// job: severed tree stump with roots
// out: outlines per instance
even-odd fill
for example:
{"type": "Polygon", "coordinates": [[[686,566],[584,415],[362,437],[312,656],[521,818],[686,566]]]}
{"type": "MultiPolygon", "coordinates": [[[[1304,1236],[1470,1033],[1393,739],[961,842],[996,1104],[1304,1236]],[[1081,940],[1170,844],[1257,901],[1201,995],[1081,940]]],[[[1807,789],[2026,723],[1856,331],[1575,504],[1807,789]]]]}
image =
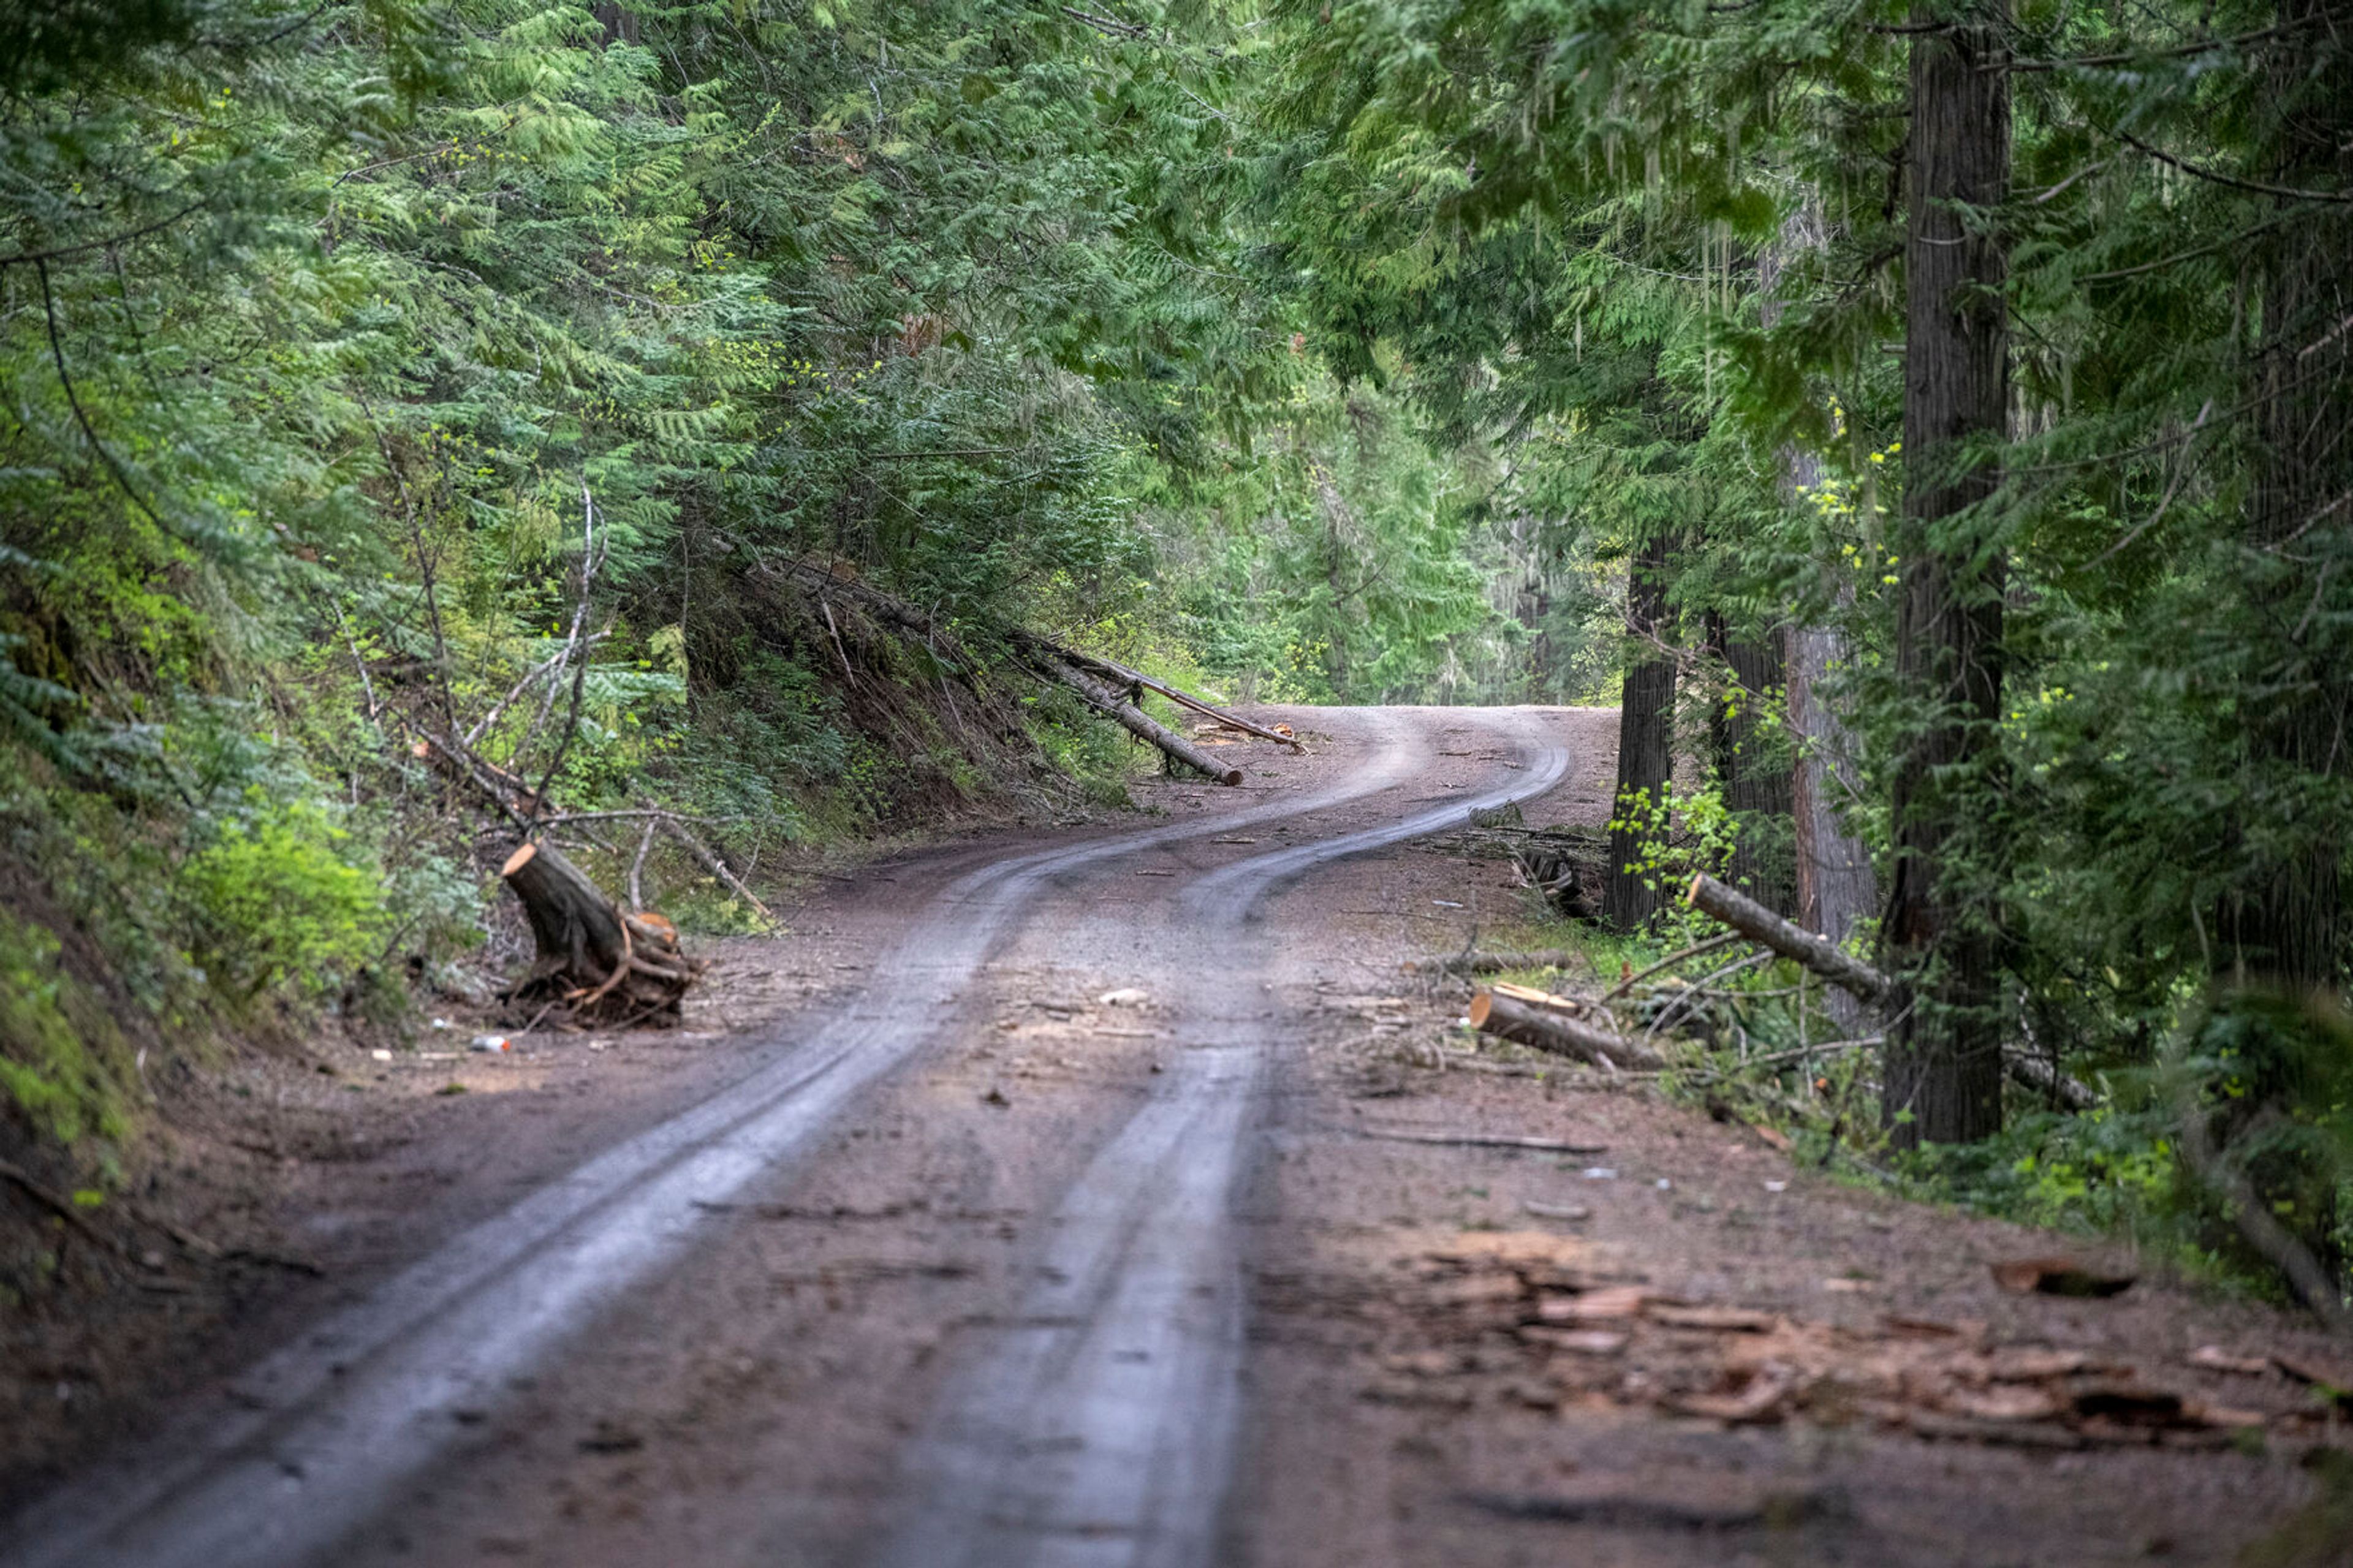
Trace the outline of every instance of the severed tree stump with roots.
{"type": "Polygon", "coordinates": [[[502,865],[501,876],[522,901],[533,934],[538,956],[530,971],[509,994],[509,1000],[566,1009],[572,1019],[610,1026],[676,1023],[683,994],[707,965],[681,952],[675,926],[657,913],[624,911],[559,850],[548,843],[524,843],[502,865]]]}

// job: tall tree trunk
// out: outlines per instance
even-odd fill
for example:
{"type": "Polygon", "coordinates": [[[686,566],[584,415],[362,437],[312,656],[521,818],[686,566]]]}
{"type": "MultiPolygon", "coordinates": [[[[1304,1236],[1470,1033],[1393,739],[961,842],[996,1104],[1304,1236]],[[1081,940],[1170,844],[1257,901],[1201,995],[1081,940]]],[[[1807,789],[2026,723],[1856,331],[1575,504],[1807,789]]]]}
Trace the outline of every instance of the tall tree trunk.
{"type": "Polygon", "coordinates": [[[1788,915],[1794,905],[1794,889],[1787,864],[1765,842],[1778,837],[1767,824],[1788,817],[1792,805],[1790,772],[1765,755],[1769,733],[1761,723],[1769,693],[1785,683],[1784,637],[1778,627],[1760,640],[1736,640],[1727,635],[1723,616],[1709,612],[1709,644],[1725,671],[1725,691],[1709,713],[1710,754],[1726,805],[1736,816],[1737,836],[1726,879],[1779,914],[1788,915]]]}
{"type": "Polygon", "coordinates": [[[2006,192],[2010,135],[2004,0],[1957,0],[1963,9],[1915,5],[1911,48],[1904,500],[1896,668],[1915,724],[1894,780],[1895,867],[1885,939],[1889,959],[1908,994],[1888,1037],[1883,1077],[1883,1110],[1897,1142],[1976,1141],[2001,1127],[1998,928],[1986,900],[1983,861],[1963,877],[1961,859],[1995,848],[1983,828],[1999,740],[2003,569],[1987,545],[1988,523],[1968,513],[1994,491],[1996,470],[1965,451],[2007,433],[2006,247],[1987,226],[2006,192]]]}
{"type": "MultiPolygon", "coordinates": [[[[2262,339],[2253,363],[2257,467],[2249,511],[2248,591],[2260,643],[2241,710],[2248,742],[2248,788],[2238,807],[2238,839],[2263,845],[2222,911],[2221,963],[2247,981],[2300,994],[2336,986],[2348,931],[2340,873],[2348,825],[2330,811],[2331,791],[2310,787],[2315,779],[2344,778],[2353,685],[2341,624],[2351,598],[2342,574],[2353,551],[2353,395],[2352,293],[2346,274],[2349,224],[2339,211],[2307,211],[2274,237],[2262,274],[2262,339]]],[[[2290,189],[2353,190],[2353,58],[2325,26],[2332,0],[2282,0],[2271,76],[2282,129],[2270,178],[2290,189]]]]}
{"type": "MultiPolygon", "coordinates": [[[[1847,825],[1843,810],[1861,795],[1854,740],[1841,714],[1827,701],[1825,688],[1851,657],[1845,635],[1831,626],[1798,625],[1785,632],[1785,675],[1788,721],[1797,744],[1789,778],[1795,917],[1803,926],[1842,944],[1861,921],[1878,914],[1878,888],[1868,847],[1847,825]]],[[[1827,242],[1826,222],[1819,201],[1810,195],[1785,220],[1778,238],[1760,252],[1758,268],[1762,321],[1769,330],[1784,307],[1777,288],[1784,267],[1798,252],[1820,248],[1827,242]]],[[[1796,509],[1822,483],[1822,467],[1815,455],[1791,442],[1779,450],[1779,486],[1784,504],[1796,509]]],[[[1823,999],[1833,1020],[1851,1034],[1862,1033],[1865,1008],[1845,991],[1831,988],[1823,999]]],[[[1837,601],[1841,609],[1852,606],[1852,584],[1841,572],[1837,574],[1837,601]]]]}
{"type": "Polygon", "coordinates": [[[1621,700],[1616,792],[1613,798],[1610,858],[1603,901],[1603,921],[1620,930],[1632,931],[1649,923],[1663,902],[1655,874],[1641,868],[1643,841],[1663,835],[1659,812],[1671,774],[1675,662],[1663,647],[1670,542],[1662,533],[1645,543],[1629,564],[1627,621],[1629,654],[1621,700]]]}
{"type": "MultiPolygon", "coordinates": [[[[1868,847],[1845,823],[1844,807],[1860,795],[1853,740],[1841,715],[1822,699],[1822,687],[1850,657],[1844,636],[1832,628],[1800,626],[1788,631],[1788,711],[1799,748],[1791,773],[1797,921],[1835,942],[1845,942],[1859,921],[1878,913],[1879,889],[1868,847]]],[[[1862,1005],[1842,991],[1826,992],[1824,1007],[1841,1028],[1859,1033],[1864,1021],[1862,1005]]]]}

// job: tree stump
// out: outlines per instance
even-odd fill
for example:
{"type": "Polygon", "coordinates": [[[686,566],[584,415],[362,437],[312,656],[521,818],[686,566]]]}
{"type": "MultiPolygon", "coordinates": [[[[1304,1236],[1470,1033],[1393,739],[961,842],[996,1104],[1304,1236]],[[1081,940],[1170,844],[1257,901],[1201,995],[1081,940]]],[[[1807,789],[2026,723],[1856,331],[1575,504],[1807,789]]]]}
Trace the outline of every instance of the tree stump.
{"type": "Polygon", "coordinates": [[[533,934],[538,957],[526,975],[507,994],[512,1001],[564,1006],[574,1020],[608,1025],[670,1024],[679,1020],[682,996],[706,964],[682,954],[674,925],[651,911],[625,912],[552,844],[525,842],[501,867],[501,876],[522,902],[533,934]]]}

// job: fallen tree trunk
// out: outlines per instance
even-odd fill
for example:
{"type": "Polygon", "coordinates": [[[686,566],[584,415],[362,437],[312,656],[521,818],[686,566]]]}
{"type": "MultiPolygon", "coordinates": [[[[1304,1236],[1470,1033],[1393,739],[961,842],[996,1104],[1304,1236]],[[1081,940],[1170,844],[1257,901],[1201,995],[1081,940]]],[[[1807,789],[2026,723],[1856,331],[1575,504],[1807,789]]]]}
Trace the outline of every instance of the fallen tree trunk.
{"type": "Polygon", "coordinates": [[[1123,684],[1150,689],[1178,705],[1214,720],[1221,726],[1290,747],[1295,752],[1303,752],[1303,744],[1293,736],[1245,720],[1198,697],[1112,660],[1058,647],[1055,651],[1068,664],[1105,674],[1123,684]]]}
{"type": "Polygon", "coordinates": [[[1566,998],[1533,999],[1545,994],[1516,987],[1482,989],[1473,997],[1467,1014],[1472,1026],[1483,1033],[1553,1053],[1565,1055],[1611,1069],[1656,1070],[1665,1066],[1663,1060],[1638,1043],[1577,1020],[1558,1007],[1576,1005],[1566,998]]]}
{"type": "Polygon", "coordinates": [[[1751,940],[1795,962],[1867,1003],[1883,1004],[1895,994],[1892,978],[1851,955],[1826,938],[1795,924],[1712,877],[1701,872],[1694,877],[1685,901],[1751,940]]]}
{"type": "Polygon", "coordinates": [[[2006,1049],[2003,1056],[2003,1068],[2011,1079],[2077,1111],[2088,1110],[2098,1103],[2098,1093],[2086,1084],[2054,1068],[2049,1061],[2038,1056],[2006,1049]]]}
{"type": "Polygon", "coordinates": [[[1054,657],[1039,660],[1039,671],[1074,691],[1085,701],[1171,758],[1226,786],[1240,785],[1244,772],[1157,723],[1132,702],[1054,657]]]}
{"type": "Polygon", "coordinates": [[[501,867],[501,876],[522,902],[533,934],[537,955],[532,969],[509,994],[509,1000],[566,1007],[573,1019],[615,1025],[676,1022],[683,994],[706,965],[681,953],[672,923],[654,913],[623,911],[552,843],[521,845],[501,867]]]}

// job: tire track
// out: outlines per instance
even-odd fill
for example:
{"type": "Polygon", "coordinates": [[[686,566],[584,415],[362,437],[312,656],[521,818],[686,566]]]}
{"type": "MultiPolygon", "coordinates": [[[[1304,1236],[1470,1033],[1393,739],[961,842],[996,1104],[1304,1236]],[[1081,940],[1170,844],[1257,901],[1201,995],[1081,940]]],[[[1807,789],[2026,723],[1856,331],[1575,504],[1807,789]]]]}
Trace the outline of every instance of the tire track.
{"type": "Polygon", "coordinates": [[[1046,889],[1107,861],[1272,820],[1316,812],[1396,786],[1419,761],[1406,724],[1374,713],[1379,754],[1340,784],[1299,799],[1103,841],[1015,855],[953,881],[874,972],[882,977],[794,1050],[688,1111],[620,1143],[435,1252],[235,1379],[226,1398],[203,1404],[148,1449],[40,1502],[12,1521],[5,1562],[26,1568],[271,1568],[311,1559],[375,1515],[478,1415],[636,1284],[695,1244],[712,1222],[712,1208],[804,1151],[860,1094],[916,1057],[952,1022],[965,985],[1046,889]]]}
{"type": "Polygon", "coordinates": [[[940,1413],[913,1452],[904,1489],[907,1523],[881,1552],[877,1568],[1197,1568],[1214,1562],[1238,1417],[1244,1301],[1229,1200],[1243,1162],[1244,1134],[1278,1037],[1255,980],[1263,966],[1248,928],[1265,897],[1314,867],[1459,825],[1472,811],[1541,795],[1566,776],[1569,754],[1524,710],[1477,713],[1519,743],[1527,766],[1511,784],[1379,826],[1247,858],[1198,877],[1178,897],[1184,916],[1208,933],[1208,972],[1224,977],[1179,1030],[1185,1047],[1161,1089],[1098,1153],[1063,1203],[1034,1289],[1013,1321],[997,1328],[945,1394],[940,1413]]]}

